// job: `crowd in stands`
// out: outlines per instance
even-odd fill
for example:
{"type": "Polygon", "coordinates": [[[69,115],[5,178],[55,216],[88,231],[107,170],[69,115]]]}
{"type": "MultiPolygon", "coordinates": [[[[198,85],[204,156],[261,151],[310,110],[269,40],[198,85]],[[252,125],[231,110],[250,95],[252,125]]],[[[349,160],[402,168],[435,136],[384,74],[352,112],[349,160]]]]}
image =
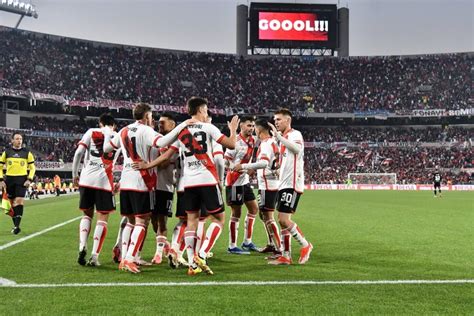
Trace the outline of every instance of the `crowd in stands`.
{"type": "MultiPolygon", "coordinates": [[[[75,134],[83,134],[87,129],[91,128],[98,127],[98,118],[90,119],[59,119],[55,117],[43,116],[36,116],[34,117],[21,117],[20,124],[20,129],[36,130],[54,132],[59,132],[75,134]]],[[[119,129],[126,125],[131,123],[131,120],[125,121],[121,120],[117,120],[117,128],[119,129]]]]}
{"type": "MultiPolygon", "coordinates": [[[[470,183],[471,179],[467,172],[460,172],[460,168],[474,168],[474,154],[472,150],[473,128],[450,126],[446,128],[437,127],[421,128],[397,128],[391,127],[381,128],[346,127],[330,128],[326,127],[300,128],[304,136],[306,142],[324,142],[325,144],[314,146],[308,145],[305,150],[306,183],[345,183],[348,173],[397,173],[398,183],[430,183],[432,170],[436,166],[446,169],[444,173],[445,179],[450,179],[453,184],[470,183]],[[387,146],[387,142],[418,142],[453,142],[453,146],[434,147],[423,147],[412,144],[406,147],[402,146],[387,146]],[[354,147],[341,147],[333,146],[333,142],[349,142],[359,143],[354,147]],[[378,144],[367,144],[363,142],[373,142],[378,144]]],[[[71,162],[73,157],[78,139],[70,139],[54,137],[37,137],[27,136],[24,141],[26,146],[33,150],[38,160],[71,162]]],[[[85,120],[61,120],[54,118],[35,118],[21,118],[21,129],[35,128],[34,122],[38,122],[39,126],[49,131],[68,131],[70,126],[80,136],[90,127],[96,127],[97,119],[85,120]]],[[[0,153],[10,141],[9,135],[3,133],[0,139],[0,153]]]]}
{"type": "Polygon", "coordinates": [[[472,139],[474,142],[474,128],[456,127],[451,126],[443,128],[439,127],[410,128],[404,127],[364,128],[366,127],[341,127],[341,126],[329,128],[325,127],[312,126],[308,127],[300,128],[304,136],[305,141],[311,141],[331,143],[334,142],[376,142],[380,143],[387,142],[464,142],[472,139]]]}
{"type": "Polygon", "coordinates": [[[474,155],[471,148],[425,148],[411,147],[407,148],[393,147],[383,147],[375,149],[350,149],[346,152],[336,151],[326,148],[314,148],[305,150],[305,169],[306,183],[329,183],[342,184],[346,182],[349,173],[396,173],[398,183],[407,184],[432,183],[433,172],[436,166],[443,170],[444,181],[450,180],[452,184],[468,184],[472,181],[470,173],[459,169],[464,168],[474,168],[474,155]]]}
{"type": "Polygon", "coordinates": [[[180,53],[126,46],[100,45],[96,43],[57,37],[38,36],[33,33],[0,27],[0,87],[40,92],[64,96],[68,99],[91,101],[102,99],[142,101],[154,104],[181,105],[192,95],[207,97],[212,106],[250,109],[260,112],[285,105],[297,113],[314,112],[345,112],[378,110],[382,109],[392,112],[401,112],[414,109],[463,109],[469,107],[472,82],[471,76],[472,54],[449,54],[403,57],[299,58],[277,57],[258,59],[245,59],[230,55],[188,52],[180,53]]]}

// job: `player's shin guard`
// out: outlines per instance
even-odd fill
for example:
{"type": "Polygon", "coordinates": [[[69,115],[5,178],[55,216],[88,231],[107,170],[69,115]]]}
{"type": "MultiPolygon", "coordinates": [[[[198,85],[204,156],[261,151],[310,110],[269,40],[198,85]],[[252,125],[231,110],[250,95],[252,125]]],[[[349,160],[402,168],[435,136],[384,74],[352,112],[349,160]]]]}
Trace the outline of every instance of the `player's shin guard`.
{"type": "Polygon", "coordinates": [[[134,225],[127,223],[124,229],[123,228],[122,236],[121,241],[122,239],[121,250],[122,259],[124,259],[124,256],[127,254],[129,246],[131,235],[134,228],[134,225]]]}
{"type": "Polygon", "coordinates": [[[290,228],[288,230],[293,237],[294,238],[299,242],[301,246],[305,247],[309,244],[299,227],[298,227],[296,223],[294,223],[294,225],[290,228]]]}
{"type": "Polygon", "coordinates": [[[94,233],[94,237],[93,244],[92,253],[90,254],[97,256],[100,254],[103,244],[104,241],[107,234],[107,222],[103,221],[97,221],[94,233]]]}
{"type": "Polygon", "coordinates": [[[236,217],[231,217],[230,221],[229,222],[229,248],[233,248],[237,247],[237,241],[239,225],[239,221],[240,219],[236,217]]]}
{"type": "Polygon", "coordinates": [[[290,233],[287,229],[283,229],[281,232],[282,254],[286,257],[291,258],[291,237],[290,233]]]}
{"type": "Polygon", "coordinates": [[[92,219],[88,216],[84,215],[81,220],[80,222],[79,229],[79,251],[81,251],[85,248],[87,248],[87,239],[90,231],[91,225],[91,221],[92,219]]]}
{"type": "Polygon", "coordinates": [[[196,232],[196,239],[195,250],[198,254],[203,242],[205,237],[205,220],[201,220],[198,222],[198,226],[196,232]]]}
{"type": "Polygon", "coordinates": [[[141,246],[144,239],[146,230],[144,225],[140,224],[136,224],[131,235],[130,244],[126,255],[125,260],[132,262],[133,262],[141,246]]]}
{"type": "Polygon", "coordinates": [[[273,242],[273,244],[276,250],[281,252],[282,251],[281,240],[279,229],[275,221],[276,220],[269,220],[266,222],[266,226],[267,230],[271,236],[271,238],[273,242]]]}
{"type": "Polygon", "coordinates": [[[267,245],[275,246],[273,241],[271,228],[268,226],[267,222],[263,222],[264,227],[267,237],[267,245]]]}
{"type": "Polygon", "coordinates": [[[20,225],[23,213],[23,205],[18,205],[14,207],[13,206],[13,210],[14,214],[12,218],[13,223],[15,227],[19,227],[20,225]]]}
{"type": "Polygon", "coordinates": [[[244,243],[247,244],[251,243],[252,241],[253,229],[256,215],[248,213],[245,219],[245,224],[244,239],[244,243]]]}
{"type": "Polygon", "coordinates": [[[201,248],[199,252],[199,256],[202,258],[206,258],[208,253],[211,251],[219,237],[222,231],[222,226],[219,224],[214,222],[209,225],[209,226],[206,232],[206,236],[201,248]]]}
{"type": "Polygon", "coordinates": [[[193,258],[195,253],[194,244],[195,246],[196,233],[193,231],[186,231],[184,234],[184,242],[185,242],[188,259],[189,266],[193,265],[193,258]]]}
{"type": "Polygon", "coordinates": [[[156,237],[156,248],[155,257],[158,255],[161,259],[163,255],[163,250],[167,241],[167,237],[162,235],[160,235],[156,237]]]}

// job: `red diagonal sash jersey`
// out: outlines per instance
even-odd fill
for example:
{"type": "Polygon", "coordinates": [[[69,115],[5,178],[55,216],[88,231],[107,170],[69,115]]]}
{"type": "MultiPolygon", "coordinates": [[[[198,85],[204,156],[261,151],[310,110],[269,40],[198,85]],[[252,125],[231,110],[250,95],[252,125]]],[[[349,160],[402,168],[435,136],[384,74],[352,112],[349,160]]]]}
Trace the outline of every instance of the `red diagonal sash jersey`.
{"type": "Polygon", "coordinates": [[[276,142],[272,137],[268,137],[268,138],[261,140],[259,148],[257,152],[257,161],[263,160],[267,160],[268,164],[266,168],[262,169],[257,169],[257,174],[258,188],[261,190],[274,191],[278,191],[278,177],[276,173],[277,169],[279,169],[279,150],[278,146],[276,142]]]}
{"type": "Polygon", "coordinates": [[[79,186],[103,190],[108,191],[112,191],[113,187],[113,163],[116,152],[105,153],[103,152],[104,134],[108,132],[103,128],[90,128],[83,136],[78,145],[86,147],[86,153],[84,157],[84,162],[79,181],[79,186]]]}
{"type": "Polygon", "coordinates": [[[298,155],[293,153],[280,142],[280,158],[279,185],[279,190],[290,188],[300,193],[304,192],[304,141],[301,133],[294,129],[292,129],[284,135],[282,136],[301,147],[301,151],[298,155]]]}
{"type": "MultiPolygon", "coordinates": [[[[225,159],[231,161],[234,165],[247,163],[251,161],[252,157],[253,150],[255,145],[255,139],[252,135],[246,140],[240,133],[237,140],[235,149],[231,150],[227,150],[225,153],[225,159]]],[[[226,178],[226,186],[240,186],[249,183],[249,177],[246,172],[242,173],[232,171],[228,171],[226,178]]]]}
{"type": "Polygon", "coordinates": [[[142,170],[135,170],[131,167],[133,162],[144,161],[149,162],[150,147],[157,147],[156,143],[162,135],[153,130],[152,128],[137,121],[121,129],[118,134],[113,135],[110,142],[115,149],[122,148],[124,159],[123,168],[120,181],[120,189],[126,191],[136,191],[140,192],[153,191],[156,184],[156,174],[154,171],[142,170]]]}
{"type": "Polygon", "coordinates": [[[181,163],[182,173],[182,184],[184,188],[188,188],[202,186],[210,186],[218,184],[219,180],[215,164],[214,165],[212,139],[219,143],[224,137],[217,127],[209,123],[199,123],[191,125],[186,128],[179,134],[178,139],[171,147],[177,152],[181,150],[182,159],[181,163]]]}

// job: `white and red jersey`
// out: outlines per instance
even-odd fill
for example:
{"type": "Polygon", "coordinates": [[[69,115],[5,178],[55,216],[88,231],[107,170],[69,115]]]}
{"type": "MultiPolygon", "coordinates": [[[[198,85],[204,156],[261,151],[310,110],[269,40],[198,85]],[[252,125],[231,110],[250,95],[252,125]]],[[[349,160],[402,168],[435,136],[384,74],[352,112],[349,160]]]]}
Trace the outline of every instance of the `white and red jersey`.
{"type": "Polygon", "coordinates": [[[183,158],[181,167],[183,171],[180,181],[185,188],[215,185],[219,183],[219,178],[213,157],[213,152],[212,139],[219,143],[225,136],[221,133],[217,127],[209,123],[198,123],[189,126],[181,131],[176,142],[171,147],[177,152],[182,151],[183,158]]]}
{"type": "MultiPolygon", "coordinates": [[[[155,189],[157,190],[169,192],[173,193],[175,188],[176,176],[175,177],[176,171],[174,159],[170,159],[170,163],[164,168],[156,168],[157,178],[155,189]]],[[[154,160],[168,150],[168,147],[161,148],[150,148],[150,161],[154,160]]]]}
{"type": "MultiPolygon", "coordinates": [[[[249,136],[246,140],[240,133],[237,138],[235,149],[227,150],[225,154],[225,159],[233,163],[233,165],[248,163],[252,160],[252,156],[255,145],[255,139],[253,136],[249,136]]],[[[226,176],[226,186],[241,186],[249,183],[249,175],[245,172],[241,173],[229,170],[226,176]]]]}
{"type": "Polygon", "coordinates": [[[122,172],[120,182],[120,190],[144,192],[154,190],[156,183],[156,173],[152,170],[135,170],[131,167],[133,162],[143,161],[150,162],[150,147],[157,147],[156,143],[162,136],[150,127],[138,121],[123,128],[110,139],[110,143],[114,149],[122,148],[124,159],[122,172]]]}
{"type": "MultiPolygon", "coordinates": [[[[180,148],[177,153],[176,151],[175,157],[176,156],[175,162],[176,172],[176,188],[177,192],[184,192],[184,177],[183,179],[184,170],[183,165],[184,167],[184,156],[183,152],[180,148]]],[[[179,147],[177,140],[172,146],[176,149],[178,145],[179,147]]]]}
{"type": "Polygon", "coordinates": [[[105,138],[104,134],[108,132],[107,128],[90,128],[83,136],[78,145],[86,147],[86,152],[84,157],[83,166],[79,180],[79,186],[109,191],[113,191],[113,164],[116,152],[104,153],[103,149],[104,139],[105,138]]]}
{"type": "Polygon", "coordinates": [[[280,142],[279,151],[280,155],[279,190],[290,188],[301,194],[304,190],[304,141],[301,133],[294,129],[292,129],[282,136],[301,147],[300,153],[296,154],[293,153],[280,142]]]}
{"type": "Polygon", "coordinates": [[[270,137],[261,140],[259,148],[257,152],[257,161],[266,160],[268,163],[267,167],[261,169],[257,169],[257,175],[258,187],[260,190],[275,191],[279,190],[279,179],[276,172],[279,167],[279,149],[277,144],[274,138],[270,137]]]}

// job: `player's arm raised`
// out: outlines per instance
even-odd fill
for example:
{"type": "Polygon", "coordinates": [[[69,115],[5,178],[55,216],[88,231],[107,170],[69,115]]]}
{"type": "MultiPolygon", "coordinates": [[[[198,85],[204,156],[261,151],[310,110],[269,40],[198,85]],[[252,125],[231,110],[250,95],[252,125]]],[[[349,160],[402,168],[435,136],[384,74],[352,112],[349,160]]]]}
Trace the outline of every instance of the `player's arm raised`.
{"type": "Polygon", "coordinates": [[[228,123],[228,127],[230,131],[230,137],[224,136],[219,140],[220,145],[221,144],[225,147],[230,149],[234,149],[235,147],[237,136],[237,129],[239,125],[240,120],[236,114],[228,123]]]}
{"type": "Polygon", "coordinates": [[[276,128],[271,122],[268,123],[272,130],[272,134],[287,148],[294,154],[299,154],[303,148],[302,143],[292,141],[284,137],[278,132],[276,128]]]}

